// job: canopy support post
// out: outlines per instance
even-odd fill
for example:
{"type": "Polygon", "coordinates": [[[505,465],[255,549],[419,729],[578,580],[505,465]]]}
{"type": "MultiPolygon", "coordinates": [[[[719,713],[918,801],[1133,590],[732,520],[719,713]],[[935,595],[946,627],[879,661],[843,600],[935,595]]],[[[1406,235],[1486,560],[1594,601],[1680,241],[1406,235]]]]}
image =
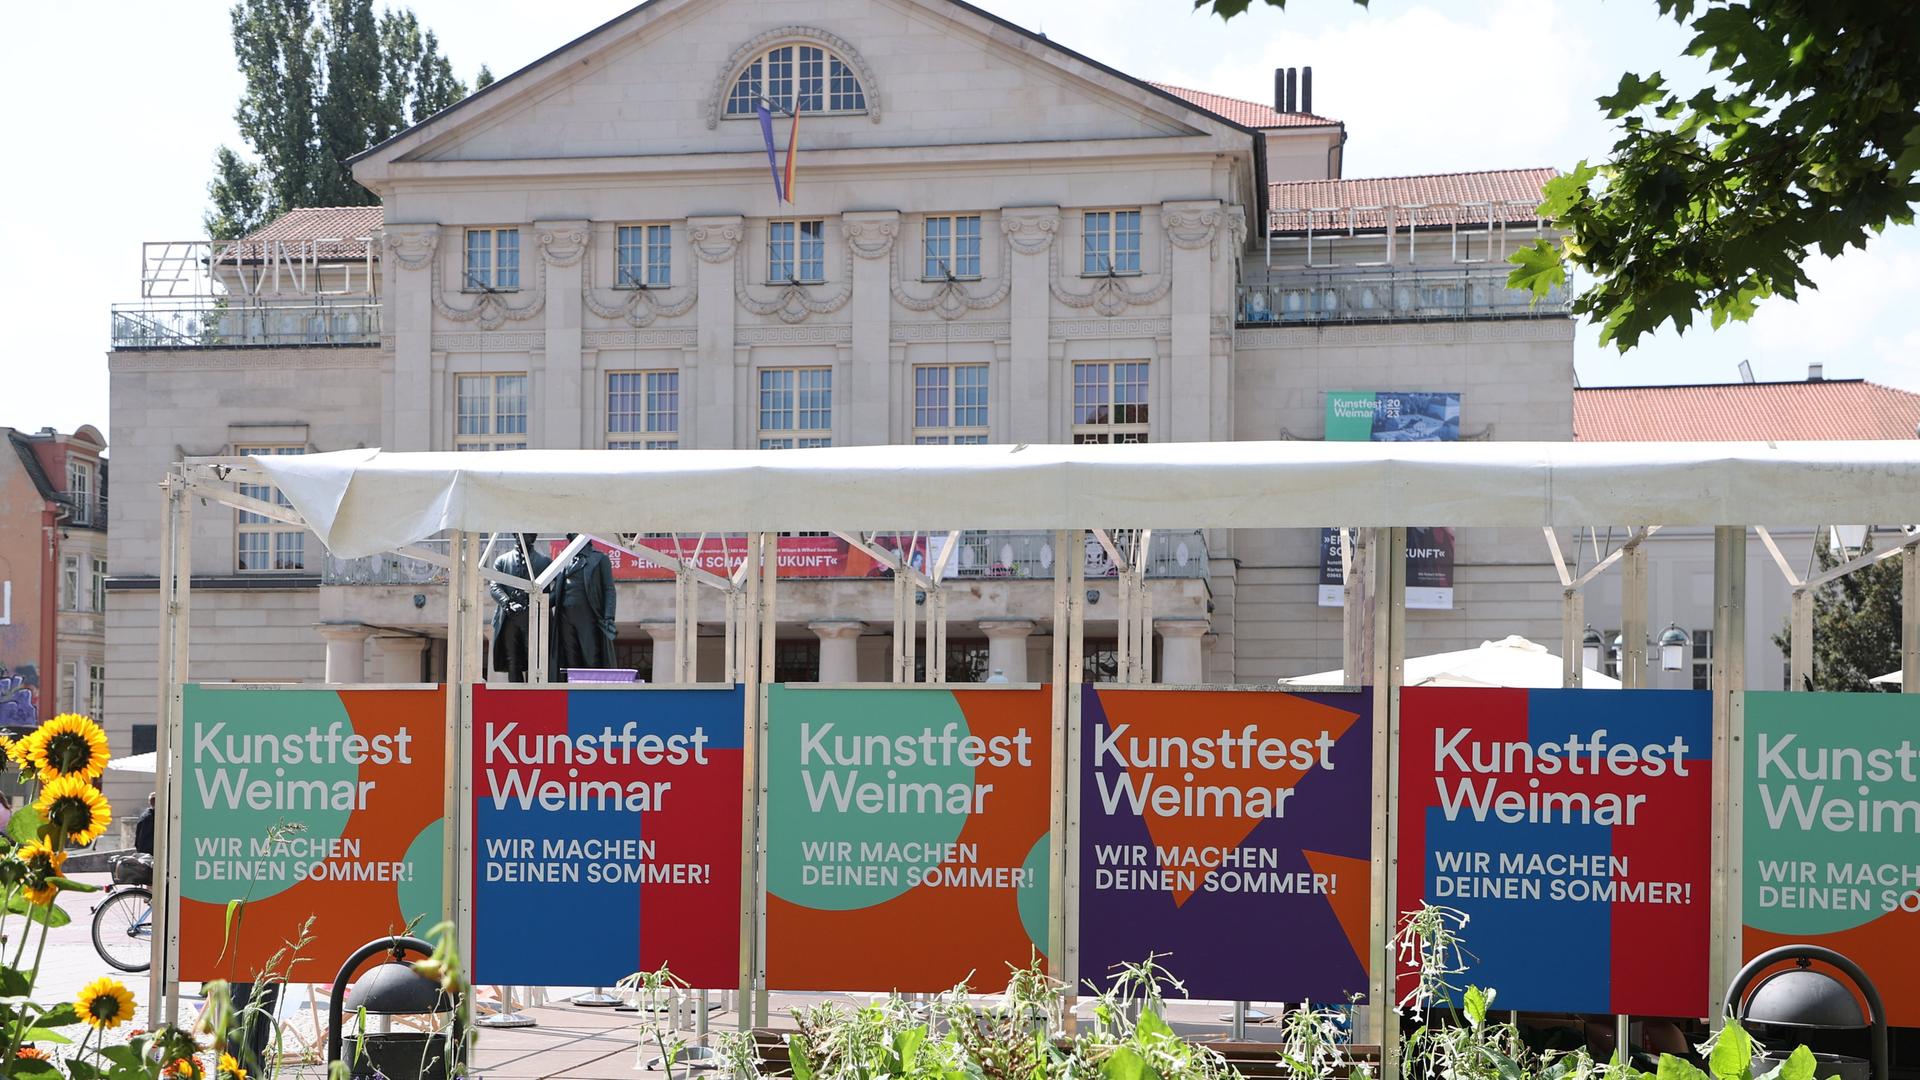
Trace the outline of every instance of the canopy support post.
{"type": "MultiPolygon", "coordinates": [[[[1902,693],[1920,693],[1920,548],[1910,544],[1903,548],[1901,645],[1902,669],[1902,693]]],[[[1809,610],[1809,634],[1812,614],[1809,610]]]]}
{"type": "MultiPolygon", "coordinates": [[[[755,940],[757,985],[751,999],[754,1026],[767,1026],[770,1005],[767,982],[765,905],[760,901],[765,891],[758,886],[765,881],[767,856],[765,830],[767,779],[765,768],[762,764],[752,791],[757,805],[753,818],[754,868],[751,877],[756,887],[752,902],[755,915],[755,940]]],[[[776,652],[778,605],[778,533],[759,533],[760,571],[764,578],[761,600],[760,623],[759,681],[764,686],[776,682],[776,652]]],[[[760,749],[758,758],[763,761],[767,736],[766,715],[763,709],[758,718],[755,739],[760,749]]],[[[741,1009],[746,1010],[749,1002],[743,997],[741,1009]]]]}
{"type": "Polygon", "coordinates": [[[1374,589],[1372,636],[1376,775],[1385,779],[1375,784],[1375,816],[1376,874],[1375,894],[1382,906],[1375,917],[1375,994],[1369,1019],[1381,1049],[1381,1076],[1397,1076],[1400,1069],[1400,1034],[1394,1004],[1399,959],[1393,944],[1399,916],[1396,873],[1395,831],[1388,809],[1388,793],[1397,791],[1402,687],[1404,682],[1406,607],[1405,603],[1406,527],[1374,529],[1371,573],[1374,589]]]}
{"type": "Polygon", "coordinates": [[[1640,689],[1646,687],[1647,669],[1648,616],[1648,554],[1644,546],[1636,545],[1627,550],[1622,563],[1622,655],[1620,659],[1620,676],[1624,689],[1640,689]]]}
{"type": "Polygon", "coordinates": [[[155,891],[161,900],[152,907],[154,955],[148,980],[149,1023],[155,1026],[178,1023],[178,889],[171,884],[178,878],[179,774],[172,766],[172,756],[184,738],[183,687],[189,676],[191,573],[191,497],[184,480],[172,472],[160,483],[166,507],[158,596],[160,651],[156,701],[156,784],[160,807],[155,820],[155,891]]]}
{"type": "MultiPolygon", "coordinates": [[[[1791,593],[1789,641],[1789,691],[1796,692],[1810,690],[1813,670],[1813,647],[1814,595],[1808,587],[1803,585],[1794,588],[1791,593]]],[[[1909,651],[1903,647],[1903,656],[1909,651]]]]}
{"type": "Polygon", "coordinates": [[[1568,587],[1563,590],[1562,610],[1562,639],[1563,687],[1578,688],[1582,686],[1584,667],[1583,653],[1584,621],[1584,595],[1578,587],[1568,587]]]}
{"type": "Polygon", "coordinates": [[[1713,656],[1711,662],[1713,734],[1714,847],[1710,897],[1709,990],[1708,1018],[1716,1032],[1724,1025],[1726,1014],[1725,988],[1742,963],[1742,910],[1740,861],[1743,856],[1741,824],[1731,812],[1742,784],[1744,740],[1745,625],[1747,529],[1743,526],[1722,526],[1715,529],[1715,606],[1713,656]]]}
{"type": "Polygon", "coordinates": [[[1349,686],[1368,685],[1374,668],[1373,629],[1376,612],[1375,597],[1375,553],[1381,542],[1379,529],[1349,530],[1342,527],[1341,538],[1344,598],[1342,613],[1342,682],[1349,686]]]}
{"type": "Polygon", "coordinates": [[[734,657],[744,697],[742,815],[740,862],[739,983],[736,1006],[736,1025],[740,1031],[750,1030],[753,1022],[752,1005],[760,960],[758,928],[759,897],[758,886],[759,814],[763,781],[761,777],[762,726],[760,665],[757,650],[762,578],[759,558],[764,535],[752,532],[748,537],[742,568],[745,580],[739,603],[738,647],[734,657]]]}

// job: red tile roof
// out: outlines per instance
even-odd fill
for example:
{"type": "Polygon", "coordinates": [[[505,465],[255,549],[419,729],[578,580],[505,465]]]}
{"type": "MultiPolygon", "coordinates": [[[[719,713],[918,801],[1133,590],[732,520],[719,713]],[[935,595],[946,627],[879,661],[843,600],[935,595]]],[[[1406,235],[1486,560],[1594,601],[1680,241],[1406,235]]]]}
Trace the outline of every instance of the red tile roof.
{"type": "Polygon", "coordinates": [[[295,245],[316,241],[343,241],[337,244],[320,244],[319,255],[323,258],[357,258],[364,254],[364,245],[358,241],[371,235],[383,223],[383,207],[369,206],[300,208],[289,210],[238,242],[235,249],[223,255],[227,260],[256,258],[250,252],[254,245],[280,242],[295,245]]]}
{"type": "Polygon", "coordinates": [[[1242,126],[1260,129],[1283,127],[1337,126],[1341,121],[1309,113],[1282,113],[1265,104],[1152,81],[1151,86],[1181,98],[1198,107],[1242,126]]]}
{"type": "Polygon", "coordinates": [[[1486,222],[1490,209],[1497,221],[1532,222],[1545,182],[1559,174],[1551,167],[1377,178],[1276,182],[1269,185],[1272,229],[1282,232],[1305,231],[1310,221],[1315,231],[1348,227],[1350,208],[1352,228],[1381,229],[1389,224],[1405,228],[1411,216],[1421,225],[1486,222]]]}
{"type": "Polygon", "coordinates": [[[1577,441],[1765,441],[1914,439],[1920,420],[1920,394],[1861,380],[1596,388],[1581,388],[1574,393],[1574,436],[1577,441]]]}

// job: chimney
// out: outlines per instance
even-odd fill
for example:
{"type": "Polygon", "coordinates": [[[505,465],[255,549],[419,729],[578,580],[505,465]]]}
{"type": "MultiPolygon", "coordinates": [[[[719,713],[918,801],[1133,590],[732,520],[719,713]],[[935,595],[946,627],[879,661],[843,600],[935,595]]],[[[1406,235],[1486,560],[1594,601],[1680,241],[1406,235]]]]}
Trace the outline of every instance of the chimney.
{"type": "Polygon", "coordinates": [[[1302,68],[1300,80],[1300,112],[1308,114],[1313,113],[1312,68],[1308,66],[1302,68]]]}
{"type": "Polygon", "coordinates": [[[1287,79],[1286,108],[1281,111],[1291,114],[1298,111],[1297,106],[1298,99],[1297,86],[1298,70],[1290,67],[1287,71],[1287,79]]]}
{"type": "Polygon", "coordinates": [[[1286,112],[1286,99],[1285,86],[1287,69],[1281,68],[1276,68],[1274,74],[1274,108],[1276,112],[1286,112]]]}
{"type": "Polygon", "coordinates": [[[1809,363],[1808,369],[1807,382],[1813,382],[1824,381],[1824,366],[1822,362],[1809,363]]]}

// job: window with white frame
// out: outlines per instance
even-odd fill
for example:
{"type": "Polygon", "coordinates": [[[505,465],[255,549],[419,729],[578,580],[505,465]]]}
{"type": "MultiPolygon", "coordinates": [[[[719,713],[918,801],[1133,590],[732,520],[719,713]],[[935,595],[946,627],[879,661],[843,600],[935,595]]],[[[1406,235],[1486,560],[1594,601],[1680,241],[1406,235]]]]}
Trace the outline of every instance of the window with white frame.
{"type": "Polygon", "coordinates": [[[464,288],[470,290],[517,290],[520,284],[520,238],[518,228],[479,229],[470,227],[465,233],[464,288]]]}
{"type": "MultiPolygon", "coordinates": [[[[244,572],[297,571],[305,569],[305,529],[241,509],[236,512],[236,570],[244,572]]],[[[256,483],[240,483],[238,487],[239,494],[287,509],[291,504],[279,490],[271,485],[256,483]]],[[[251,445],[234,447],[236,456],[297,456],[306,453],[305,445],[251,445]]]]}
{"type": "Polygon", "coordinates": [[[822,447],[832,445],[832,369],[827,367],[762,368],[759,374],[759,445],[761,449],[822,447]]]}
{"type": "Polygon", "coordinates": [[[74,611],[81,610],[81,596],[80,561],[77,555],[63,556],[60,601],[62,610],[74,611]]]}
{"type": "Polygon", "coordinates": [[[107,562],[103,559],[94,556],[90,561],[89,588],[92,611],[105,613],[106,608],[107,562]]]}
{"type": "Polygon", "coordinates": [[[784,284],[792,282],[817,283],[825,280],[824,220],[810,220],[769,222],[767,281],[772,284],[784,284]]]}
{"type": "Polygon", "coordinates": [[[611,449],[673,449],[678,447],[679,372],[672,370],[612,372],[607,377],[607,421],[606,448],[611,449]]]}
{"type": "Polygon", "coordinates": [[[988,441],[988,364],[943,364],[915,366],[914,443],[918,445],[943,445],[984,444],[988,441]]]}
{"type": "Polygon", "coordinates": [[[1090,211],[1083,214],[1083,275],[1124,274],[1141,273],[1141,212],[1137,210],[1090,211]]]}
{"type": "Polygon", "coordinates": [[[1703,630],[1692,631],[1691,654],[1691,685],[1694,690],[1712,690],[1713,638],[1713,630],[1703,630]]]}
{"type": "Polygon", "coordinates": [[[671,283],[672,226],[668,224],[619,226],[616,233],[616,286],[623,288],[668,288],[671,283]]]}
{"type": "Polygon", "coordinates": [[[87,672],[86,715],[97,718],[103,716],[104,702],[104,664],[94,661],[87,664],[86,668],[87,672]]]}
{"type": "Polygon", "coordinates": [[[763,98],[774,112],[791,114],[796,108],[803,113],[861,113],[867,109],[864,90],[852,66],[831,51],[817,45],[796,43],[776,46],[748,61],[732,84],[724,112],[729,117],[754,117],[763,98]]]}
{"type": "Polygon", "coordinates": [[[953,216],[930,216],[925,219],[923,233],[923,280],[943,280],[948,278],[975,279],[981,277],[981,218],[977,215],[957,215],[953,216]]]}
{"type": "Polygon", "coordinates": [[[527,448],[528,378],[525,373],[461,375],[456,377],[456,426],[455,451],[515,450],[527,448]]]}
{"type": "Polygon", "coordinates": [[[1148,441],[1149,362],[1144,361],[1092,361],[1074,363],[1073,442],[1077,444],[1096,443],[1144,443],[1148,441]]]}
{"type": "Polygon", "coordinates": [[[69,455],[67,461],[67,491],[72,507],[70,521],[76,525],[86,526],[94,524],[95,507],[93,494],[95,473],[93,461],[69,455]]]}

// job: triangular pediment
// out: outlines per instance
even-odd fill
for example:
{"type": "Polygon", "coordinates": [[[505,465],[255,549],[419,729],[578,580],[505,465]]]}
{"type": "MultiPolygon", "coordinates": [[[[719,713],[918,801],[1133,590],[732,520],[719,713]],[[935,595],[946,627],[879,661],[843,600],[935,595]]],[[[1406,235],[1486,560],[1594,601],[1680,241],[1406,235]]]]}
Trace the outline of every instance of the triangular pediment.
{"type": "Polygon", "coordinates": [[[362,156],[355,162],[356,176],[376,187],[399,164],[758,153],[765,149],[757,120],[726,116],[725,99],[741,62],[791,39],[843,54],[867,91],[865,112],[801,116],[803,144],[810,152],[1183,138],[1220,141],[1222,149],[1249,151],[1247,130],[955,0],[819,0],[813,3],[769,5],[753,0],[651,0],[362,156]]]}

